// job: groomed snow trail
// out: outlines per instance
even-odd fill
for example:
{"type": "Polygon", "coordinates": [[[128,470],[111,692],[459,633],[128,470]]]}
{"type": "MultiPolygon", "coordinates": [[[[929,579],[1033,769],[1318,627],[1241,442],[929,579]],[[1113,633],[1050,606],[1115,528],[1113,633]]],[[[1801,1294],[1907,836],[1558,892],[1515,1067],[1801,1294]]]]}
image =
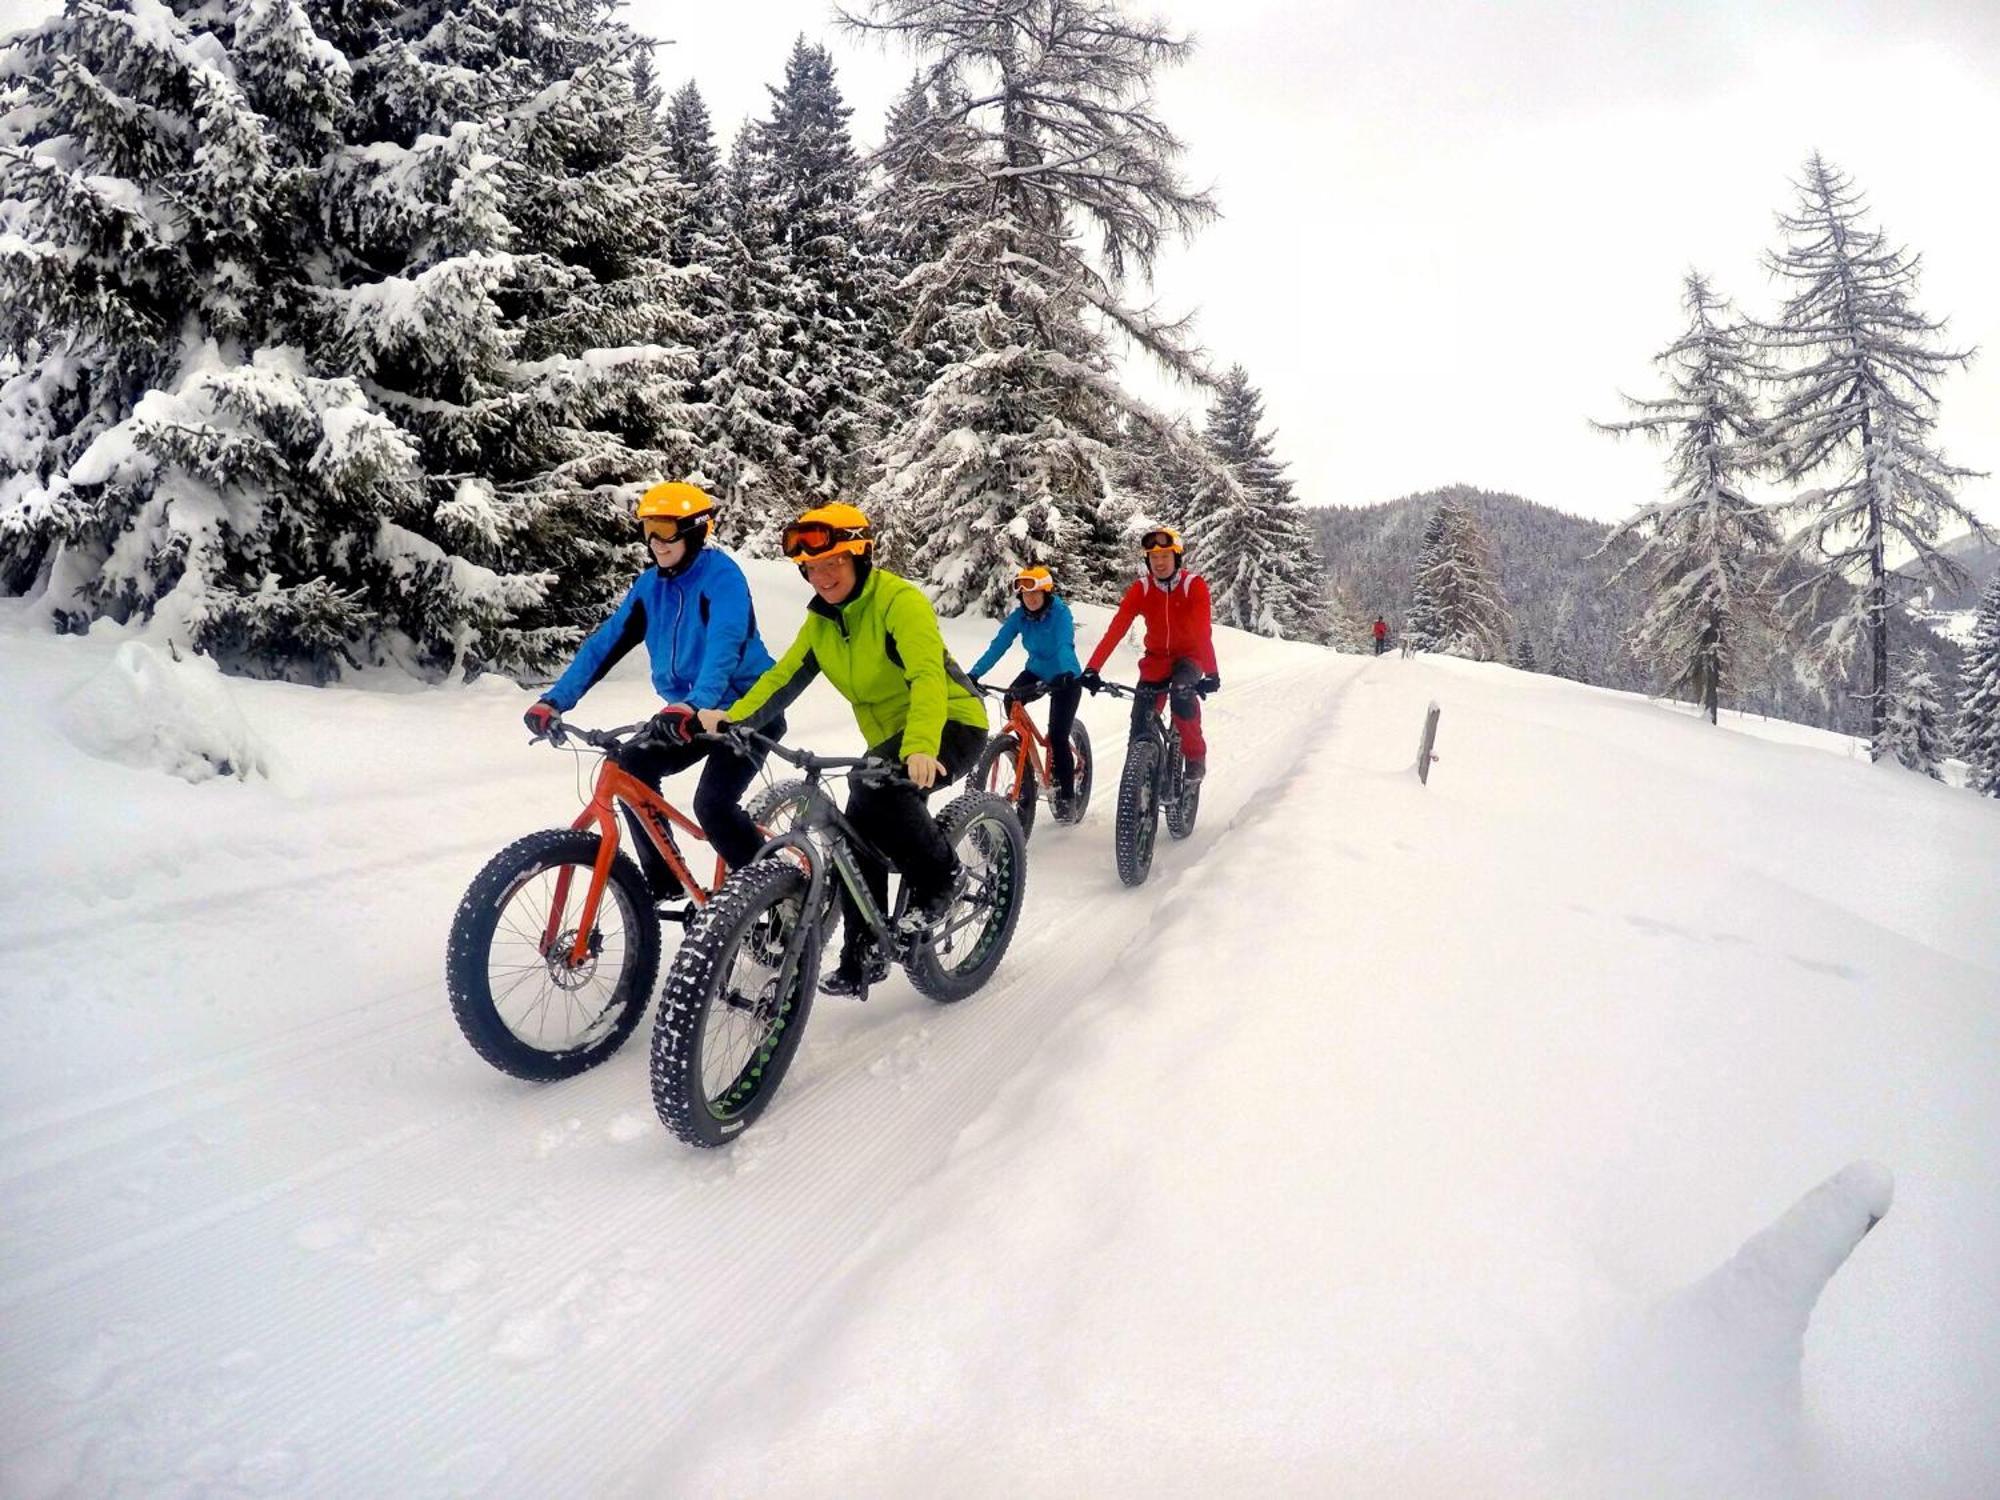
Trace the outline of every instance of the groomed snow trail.
{"type": "MultiPolygon", "coordinates": [[[[1190,841],[1161,841],[1150,886],[1129,893],[1116,883],[1110,837],[1124,710],[1108,699],[1085,710],[1101,755],[1092,814],[1076,829],[1043,820],[1030,847],[1027,909],[998,979],[971,1002],[938,1009],[896,979],[863,1007],[822,999],[776,1105],[732,1150],[710,1156],[682,1149],[660,1129],[647,1100],[646,1025],[620,1056],[586,1077],[538,1089],[491,1073],[464,1046],[445,1007],[439,970],[450,909],[483,857],[535,823],[521,803],[571,778],[507,734],[510,761],[497,777],[452,775],[343,798],[344,830],[301,812],[260,848],[157,850],[162,876],[105,899],[86,892],[0,930],[0,962],[27,978],[29,1009],[92,1003],[126,1027],[241,1037],[231,1046],[182,1037],[154,1050],[107,1046],[112,1066],[66,1086],[22,1087],[0,1131],[1,1492],[16,1496],[175,1490],[286,1493],[587,1493],[630,1478],[634,1458],[668,1442],[747,1361],[769,1359],[838,1288],[845,1267],[1149,922],[1187,874],[1226,846],[1229,820],[1291,766],[1357,662],[1282,650],[1234,676],[1209,719],[1227,754],[1190,841]]],[[[842,745],[853,731],[823,702],[807,712],[801,742],[842,745]]]]}

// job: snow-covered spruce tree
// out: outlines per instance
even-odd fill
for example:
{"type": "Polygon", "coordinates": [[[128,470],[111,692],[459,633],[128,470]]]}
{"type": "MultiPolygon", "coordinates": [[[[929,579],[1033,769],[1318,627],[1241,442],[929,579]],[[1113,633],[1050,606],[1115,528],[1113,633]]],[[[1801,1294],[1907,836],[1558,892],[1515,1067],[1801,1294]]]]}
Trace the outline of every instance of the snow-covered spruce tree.
{"type": "Polygon", "coordinates": [[[1688,325],[1678,339],[1654,359],[1667,375],[1669,395],[1651,399],[1624,398],[1636,415],[1627,421],[1593,424],[1612,434],[1638,432],[1669,445],[1667,497],[1615,527],[1604,546],[1634,534],[1645,540],[1615,576],[1639,573],[1648,592],[1645,612],[1627,633],[1631,650],[1656,668],[1669,695],[1688,689],[1715,723],[1723,684],[1732,677],[1740,618],[1767,615],[1764,582],[1780,539],[1771,514],[1745,496],[1742,482],[1764,462],[1763,435],[1750,385],[1764,372],[1745,342],[1744,332],[1702,275],[1690,271],[1683,286],[1688,325]]]}
{"type": "Polygon", "coordinates": [[[966,156],[977,146],[963,123],[962,102],[948,86],[936,90],[920,72],[888,111],[883,143],[872,159],[874,177],[864,201],[865,244],[875,258],[881,293],[875,306],[880,325],[876,338],[890,379],[884,414],[887,422],[914,408],[937,375],[976,352],[972,345],[952,341],[952,333],[964,331],[952,320],[933,317],[911,341],[901,337],[914,323],[919,283],[914,273],[946,252],[957,227],[976,217],[987,190],[982,178],[966,169],[966,156]]]}
{"type": "Polygon", "coordinates": [[[875,0],[842,16],[854,30],[898,38],[918,54],[927,81],[953,98],[913,128],[911,142],[933,175],[910,194],[911,212],[952,230],[941,249],[903,281],[914,302],[906,343],[937,336],[973,352],[944,369],[871,455],[879,478],[869,493],[897,560],[931,587],[941,610],[1005,609],[1012,573],[1023,564],[1058,568],[1078,597],[1105,598],[1132,568],[1124,537],[1132,509],[1117,488],[1116,444],[1124,417],[1166,425],[1120,388],[1106,343],[1113,331],[1184,377],[1206,378],[1179,322],[1167,323],[1124,299],[1126,275],[1148,276],[1160,245],[1214,216],[1211,199],[1184,186],[1176,165],[1181,145],[1152,112],[1149,87],[1156,70],[1183,61],[1191,47],[1156,23],[1132,20],[1112,0],[875,0]]]}
{"type": "Polygon", "coordinates": [[[1826,659],[1845,662],[1858,637],[1865,638],[1871,664],[1870,740],[1879,743],[1888,706],[1890,613],[1897,596],[1929,583],[1960,587],[1963,571],[1936,546],[1942,525],[1959,523],[1984,536],[1982,524],[1954,497],[1953,485],[1975,472],[1951,464],[1929,444],[1937,412],[1936,382],[1950,370],[1967,364],[1975,351],[1941,348],[1944,323],[1924,317],[1912,305],[1920,261],[1864,222],[1866,203],[1850,179],[1816,153],[1807,162],[1794,211],[1778,218],[1787,241],[1767,262],[1793,289],[1777,320],[1757,330],[1778,369],[1773,378],[1778,398],[1769,429],[1785,481],[1824,475],[1828,482],[1799,496],[1787,512],[1803,522],[1787,549],[1812,571],[1790,594],[1802,597],[1801,619],[1852,583],[1854,591],[1818,634],[1826,659]],[[1898,545],[1913,553],[1915,566],[1892,567],[1898,545]]]}
{"type": "Polygon", "coordinates": [[[534,597],[533,584],[472,565],[421,535],[428,508],[414,449],[353,380],[312,370],[296,347],[295,313],[307,300],[318,166],[350,108],[350,69],[298,6],[270,0],[211,5],[182,18],[153,0],[80,4],[15,38],[5,54],[6,114],[0,129],[1,319],[17,368],[0,391],[0,547],[9,589],[38,591],[59,623],[139,619],[238,670],[325,678],[384,642],[416,665],[442,666],[459,657],[474,634],[534,597]]]}
{"type": "Polygon", "coordinates": [[[1491,546],[1473,515],[1453,498],[1442,501],[1426,526],[1412,578],[1412,601],[1405,625],[1406,636],[1416,649],[1485,660],[1503,660],[1510,621],[1496,577],[1491,546]]]}
{"type": "Polygon", "coordinates": [[[1519,671],[1536,672],[1540,670],[1531,638],[1524,631],[1514,642],[1511,655],[1511,662],[1519,671]]]}
{"type": "Polygon", "coordinates": [[[841,97],[830,52],[799,37],[787,60],[782,84],[771,89],[771,114],[752,126],[758,185],[767,198],[772,248],[779,272],[775,313],[780,358],[777,373],[788,399],[782,415],[791,432],[785,447],[787,506],[817,499],[850,498],[861,450],[877,423],[885,373],[878,348],[880,283],[862,249],[859,199],[863,173],[848,130],[852,112],[841,97]]]}
{"type": "Polygon", "coordinates": [[[318,304],[317,362],[360,377],[372,398],[417,440],[427,474],[430,537],[473,559],[538,579],[541,593],[467,651],[467,664],[533,677],[552,669],[579,633],[598,622],[634,562],[628,505],[647,483],[690,466],[694,445],[684,401],[692,366],[678,276],[665,252],[679,190],[656,126],[632,93],[628,57],[638,44],[604,0],[541,0],[529,13],[434,0],[402,9],[355,9],[318,0],[354,61],[355,102],[343,143],[322,172],[320,208],[331,237],[318,304]]]}
{"type": "Polygon", "coordinates": [[[1913,648],[1900,653],[1891,698],[1878,739],[1870,751],[1876,761],[1890,756],[1906,767],[1941,781],[1939,764],[1946,751],[1947,739],[1942,701],[1933,665],[1924,651],[1913,648]]]}
{"type": "Polygon", "coordinates": [[[726,245],[726,234],[721,160],[714,139],[709,112],[696,84],[688,82],[671,97],[660,117],[670,168],[684,195],[669,233],[669,255],[672,265],[692,271],[686,302],[699,347],[705,347],[723,304],[719,292],[726,245]]]}
{"type": "Polygon", "coordinates": [[[1996,575],[1981,595],[1968,648],[1961,666],[1962,687],[1957,722],[1956,753],[1969,764],[1968,787],[1984,795],[2000,798],[2000,575],[1996,575]]]}
{"type": "Polygon", "coordinates": [[[704,344],[700,390],[703,398],[703,466],[723,503],[718,535],[733,545],[758,546],[786,521],[797,492],[788,481],[792,429],[789,419],[798,404],[782,373],[782,260],[775,250],[769,200],[762,185],[762,165],[750,128],[737,134],[721,182],[723,242],[716,277],[718,309],[704,344]]]}
{"type": "Polygon", "coordinates": [[[1187,516],[1187,539],[1209,584],[1217,622],[1263,634],[1326,642],[1333,628],[1325,573],[1309,523],[1300,510],[1284,465],[1272,456],[1273,436],[1259,431],[1263,420],[1262,397],[1239,364],[1224,375],[1208,414],[1206,440],[1213,454],[1235,475],[1237,486],[1203,483],[1193,493],[1187,516]]]}

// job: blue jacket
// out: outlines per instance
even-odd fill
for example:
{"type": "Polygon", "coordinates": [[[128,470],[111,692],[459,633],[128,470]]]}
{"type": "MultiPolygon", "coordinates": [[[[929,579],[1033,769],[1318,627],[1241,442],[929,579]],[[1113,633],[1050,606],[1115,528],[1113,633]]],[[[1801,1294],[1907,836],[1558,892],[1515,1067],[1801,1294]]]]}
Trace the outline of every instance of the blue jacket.
{"type": "Polygon", "coordinates": [[[1018,636],[1028,651],[1028,669],[1046,682],[1064,674],[1077,675],[1081,671],[1074,643],[1075,626],[1067,603],[1059,596],[1053,596],[1040,612],[1032,615],[1018,604],[1001,626],[990,645],[970,671],[971,678],[980,679],[1003,655],[1018,636]]]}
{"type": "Polygon", "coordinates": [[[724,707],[739,698],[774,662],[758,634],[750,592],[740,566],[729,555],[706,545],[687,567],[672,577],[651,566],[636,580],[614,614],[582,644],[573,662],[543,697],[565,713],[642,639],[649,650],[652,683],[664,702],[683,702],[696,709],[724,707]]]}

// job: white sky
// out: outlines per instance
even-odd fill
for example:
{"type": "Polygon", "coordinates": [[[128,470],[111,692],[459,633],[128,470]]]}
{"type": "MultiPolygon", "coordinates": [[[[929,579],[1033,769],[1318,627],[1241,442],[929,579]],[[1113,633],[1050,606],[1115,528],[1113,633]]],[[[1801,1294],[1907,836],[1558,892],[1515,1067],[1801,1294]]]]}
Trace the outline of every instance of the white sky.
{"type": "MultiPolygon", "coordinates": [[[[1680,330],[1680,275],[1693,264],[1750,312],[1775,312],[1776,295],[1760,264],[1801,162],[1815,146],[1860,181],[1882,226],[1925,257],[1918,306],[1985,354],[1942,388],[1941,445],[1954,461],[2000,472],[2000,197],[1993,188],[2000,121],[2000,0],[1764,0],[1509,0],[1161,0],[1156,8],[1200,43],[1193,62],[1160,81],[1160,114],[1189,145],[1188,175],[1213,186],[1225,218],[1162,261],[1155,290],[1166,310],[1200,309],[1199,331],[1219,363],[1242,362],[1258,385],[1306,503],[1366,503],[1461,480],[1610,520],[1661,487],[1659,450],[1591,432],[1586,418],[1621,416],[1618,391],[1656,392],[1650,357],[1680,330]]],[[[797,32],[829,42],[862,140],[870,143],[911,62],[835,32],[826,0],[752,0],[721,6],[635,0],[627,15],[641,29],[676,42],[659,53],[665,82],[697,78],[723,138],[765,101],[797,32]]],[[[1986,520],[2000,526],[2000,479],[1970,481],[1961,493],[1986,520]]],[[[0,26],[55,8],[0,0],[0,26]]],[[[1139,384],[1170,405],[1200,404],[1142,375],[1139,384]]]]}

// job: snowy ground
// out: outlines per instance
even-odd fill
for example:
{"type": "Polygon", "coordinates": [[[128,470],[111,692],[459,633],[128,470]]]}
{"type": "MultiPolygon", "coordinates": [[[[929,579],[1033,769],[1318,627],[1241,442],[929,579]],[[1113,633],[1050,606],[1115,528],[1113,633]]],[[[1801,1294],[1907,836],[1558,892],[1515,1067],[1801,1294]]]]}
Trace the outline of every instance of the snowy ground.
{"type": "MultiPolygon", "coordinates": [[[[1090,819],[1035,833],[1026,919],[999,980],[972,1003],[941,1011],[896,981],[864,1006],[823,1001],[773,1110],[729,1153],[688,1153],[651,1116],[642,1043],[586,1077],[540,1090],[491,1073],[457,1036],[440,981],[444,930],[473,871],[516,833],[571,817],[578,785],[570,758],[524,745],[511,688],[323,690],[208,680],[96,632],[81,642],[32,633],[0,612],[0,692],[18,714],[0,759],[12,798],[0,895],[0,1494],[1135,1494],[1968,1496],[2000,1489],[2000,813],[2000,805],[1850,757],[1846,741],[1789,726],[1775,740],[1550,678],[1441,660],[1361,660],[1230,637],[1211,720],[1217,763],[1194,839],[1161,847],[1148,887],[1118,886],[1109,843],[1121,713],[1108,699],[1085,706],[1105,759],[1090,819]],[[1729,1257],[1824,1179],[1862,1158],[1894,1172],[1894,1207],[1825,1287],[1798,1358],[1797,1329],[1820,1278],[1888,1199],[1886,1174],[1856,1167],[1728,1269],[1729,1257]],[[138,727],[180,744],[219,740],[252,778],[186,782],[134,761],[190,761],[138,727]],[[1441,759],[1426,789],[1407,771],[1426,701],[1442,703],[1441,759]]],[[[636,660],[588,699],[579,719],[622,723],[649,706],[636,660]]],[[[793,719],[800,741],[850,748],[852,721],[822,687],[793,719]]],[[[803,590],[782,568],[756,570],[762,620],[794,620],[803,590]]],[[[984,642],[976,621],[949,629],[962,659],[984,642]]]]}

